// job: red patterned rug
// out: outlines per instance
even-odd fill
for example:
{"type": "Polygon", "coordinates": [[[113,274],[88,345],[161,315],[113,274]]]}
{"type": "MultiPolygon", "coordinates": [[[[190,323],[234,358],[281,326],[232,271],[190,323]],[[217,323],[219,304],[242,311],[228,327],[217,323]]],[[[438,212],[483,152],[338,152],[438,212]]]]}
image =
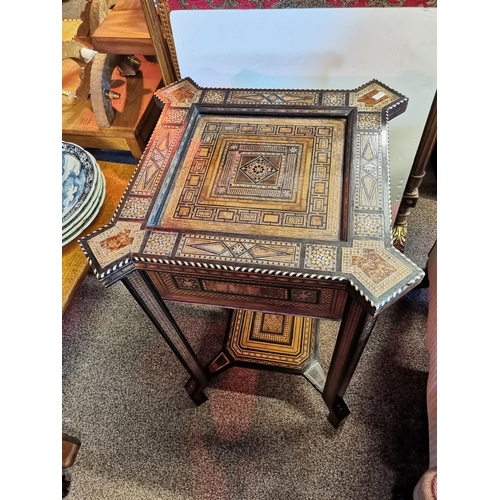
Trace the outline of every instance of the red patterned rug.
{"type": "Polygon", "coordinates": [[[171,10],[196,10],[219,9],[265,9],[288,8],[333,8],[358,7],[437,7],[437,0],[169,0],[168,4],[171,10]]]}

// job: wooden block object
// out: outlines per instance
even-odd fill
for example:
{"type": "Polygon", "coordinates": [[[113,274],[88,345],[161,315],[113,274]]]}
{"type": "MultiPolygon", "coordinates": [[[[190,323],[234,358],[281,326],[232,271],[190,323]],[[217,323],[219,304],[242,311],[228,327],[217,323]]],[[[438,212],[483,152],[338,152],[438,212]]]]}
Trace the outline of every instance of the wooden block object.
{"type": "MultiPolygon", "coordinates": [[[[114,70],[111,79],[111,89],[121,95],[120,99],[113,100],[112,104],[114,109],[115,117],[110,127],[104,128],[98,126],[95,118],[90,99],[70,99],[62,94],[62,140],[75,143],[85,148],[98,148],[130,151],[137,158],[141,157],[149,138],[160,115],[160,109],[154,101],[154,93],[160,86],[162,82],[161,72],[157,63],[151,62],[139,54],[138,58],[141,62],[140,70],[136,76],[128,77],[121,76],[118,69],[114,70]]],[[[80,84],[82,71],[77,62],[71,59],[64,59],[62,63],[62,89],[70,92],[75,93],[80,84]]],[[[62,21],[62,41],[73,39],[82,21],[69,19],[62,21]]],[[[135,52],[126,52],[126,54],[135,55],[135,52]]]]}
{"type": "MultiPolygon", "coordinates": [[[[106,162],[98,162],[106,180],[106,197],[99,213],[91,225],[83,231],[81,236],[89,234],[107,224],[115,211],[135,169],[134,165],[121,164],[106,162]]],[[[62,314],[64,314],[68,307],[78,288],[89,271],[90,267],[84,254],[78,244],[78,237],[62,248],[62,314]]]]}
{"type": "Polygon", "coordinates": [[[67,468],[72,466],[76,458],[80,445],[79,443],[63,439],[62,442],[62,467],[67,468]]]}
{"type": "Polygon", "coordinates": [[[155,51],[150,36],[143,11],[141,5],[140,0],[119,0],[101,24],[95,31],[92,36],[92,43],[95,50],[101,53],[116,54],[151,55],[155,56],[155,51]]]}

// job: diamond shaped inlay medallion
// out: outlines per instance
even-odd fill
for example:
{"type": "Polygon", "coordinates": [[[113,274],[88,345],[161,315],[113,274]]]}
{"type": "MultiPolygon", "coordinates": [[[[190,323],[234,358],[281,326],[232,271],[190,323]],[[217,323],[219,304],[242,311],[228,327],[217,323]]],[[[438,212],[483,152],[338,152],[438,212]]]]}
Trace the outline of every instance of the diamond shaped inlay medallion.
{"type": "Polygon", "coordinates": [[[275,184],[276,178],[277,177],[272,175],[279,171],[270,161],[263,156],[259,154],[256,158],[241,166],[240,165],[239,171],[243,173],[249,179],[256,184],[263,183],[271,178],[273,178],[275,184]]]}

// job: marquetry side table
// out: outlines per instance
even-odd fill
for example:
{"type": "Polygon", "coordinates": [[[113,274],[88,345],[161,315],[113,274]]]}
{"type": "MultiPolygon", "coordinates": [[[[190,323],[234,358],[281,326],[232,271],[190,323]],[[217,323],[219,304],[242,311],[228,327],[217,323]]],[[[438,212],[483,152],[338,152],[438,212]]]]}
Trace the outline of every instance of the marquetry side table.
{"type": "Polygon", "coordinates": [[[421,281],[425,273],[392,246],[388,153],[388,121],[406,110],[408,99],[375,79],[354,90],[276,90],[201,88],[187,77],[160,90],[155,94],[164,109],[140,163],[110,224],[79,241],[97,277],[107,286],[121,280],[149,316],[191,376],[185,387],[196,404],[206,401],[204,390],[212,377],[224,369],[236,364],[303,374],[318,388],[329,410],[329,419],[336,428],[349,412],[343,396],[379,314],[421,281]],[[203,366],[170,313],[167,304],[174,301],[233,308],[232,322],[220,354],[207,366],[203,366]],[[326,377],[315,360],[315,317],[342,321],[334,351],[326,377]]]}

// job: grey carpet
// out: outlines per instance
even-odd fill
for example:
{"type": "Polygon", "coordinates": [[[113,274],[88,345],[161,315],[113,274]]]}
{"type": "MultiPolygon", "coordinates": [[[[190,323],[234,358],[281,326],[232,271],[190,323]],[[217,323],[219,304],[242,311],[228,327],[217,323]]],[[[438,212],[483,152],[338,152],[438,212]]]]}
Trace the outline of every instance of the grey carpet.
{"type": "MultiPolygon", "coordinates": [[[[428,360],[425,344],[428,289],[414,290],[381,315],[345,397],[352,414],[338,431],[327,422],[327,410],[318,392],[300,376],[233,368],[212,382],[207,391],[209,402],[195,408],[183,387],[188,377],[180,363],[121,283],[104,289],[93,275],[87,276],[63,319],[63,389],[62,432],[80,439],[82,444],[71,474],[70,500],[111,499],[115,500],[268,499],[370,499],[411,498],[411,490],[427,467],[428,451],[425,398],[428,360]]],[[[203,361],[208,362],[221,346],[227,317],[226,310],[172,304],[173,313],[203,361]]],[[[419,201],[410,218],[406,255],[424,268],[428,253],[436,238],[436,181],[432,169],[425,178],[419,201]]],[[[338,322],[320,321],[320,362],[326,369],[334,344],[338,322]]]]}

